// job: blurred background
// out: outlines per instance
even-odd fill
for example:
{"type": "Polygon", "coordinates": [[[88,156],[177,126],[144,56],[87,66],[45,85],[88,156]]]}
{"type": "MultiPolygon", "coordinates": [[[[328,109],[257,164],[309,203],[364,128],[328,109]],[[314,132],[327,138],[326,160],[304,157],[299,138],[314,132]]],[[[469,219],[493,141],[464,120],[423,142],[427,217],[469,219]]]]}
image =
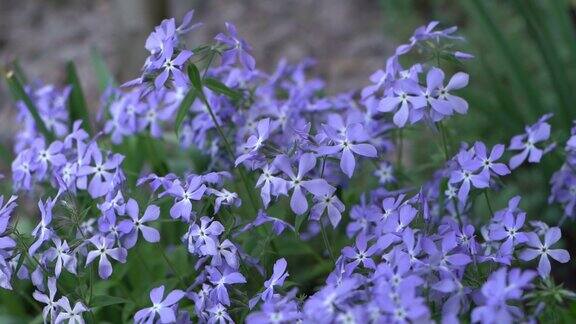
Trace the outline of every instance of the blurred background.
{"type": "MultiPolygon", "coordinates": [[[[3,65],[17,58],[29,78],[60,84],[65,78],[65,63],[71,60],[77,64],[85,93],[95,109],[99,95],[91,63],[91,52],[94,48],[100,52],[118,80],[124,82],[137,76],[146,54],[144,43],[148,33],[165,17],[176,17],[178,21],[190,9],[196,9],[195,21],[202,21],[205,25],[191,34],[190,44],[205,42],[224,29],[225,20],[235,23],[241,35],[253,45],[257,66],[264,71],[270,71],[282,56],[294,61],[307,57],[315,58],[318,63],[314,72],[327,80],[328,92],[359,89],[368,84],[368,76],[383,65],[396,46],[408,39],[415,28],[432,20],[439,20],[442,27],[459,26],[461,35],[467,39],[460,49],[473,53],[477,58],[460,66],[456,63],[441,67],[452,73],[462,69],[471,75],[470,85],[461,95],[470,102],[469,115],[452,118],[448,123],[454,148],[461,141],[483,140],[492,145],[498,143],[507,144],[512,136],[523,132],[524,125],[534,123],[543,113],[552,112],[553,139],[563,148],[576,113],[576,52],[575,3],[571,0],[414,0],[287,0],[277,1],[255,0],[232,1],[228,0],[0,0],[0,61],[3,65]]],[[[505,179],[502,194],[492,198],[495,209],[503,208],[510,196],[523,195],[522,207],[527,209],[532,218],[556,224],[563,215],[559,207],[547,205],[550,176],[561,166],[563,157],[555,153],[545,157],[541,165],[524,167],[505,179]]],[[[430,157],[440,153],[435,145],[430,145],[430,138],[419,132],[409,132],[410,154],[405,163],[412,166],[429,165],[430,157]]],[[[0,141],[7,145],[14,126],[10,117],[13,111],[6,89],[3,85],[0,89],[0,141]]],[[[570,229],[575,224],[570,220],[563,224],[566,244],[572,255],[576,255],[576,232],[570,229]]],[[[571,274],[576,269],[567,264],[556,274],[567,280],[570,286],[576,286],[571,274]]],[[[432,169],[422,171],[422,178],[432,169]]]]}

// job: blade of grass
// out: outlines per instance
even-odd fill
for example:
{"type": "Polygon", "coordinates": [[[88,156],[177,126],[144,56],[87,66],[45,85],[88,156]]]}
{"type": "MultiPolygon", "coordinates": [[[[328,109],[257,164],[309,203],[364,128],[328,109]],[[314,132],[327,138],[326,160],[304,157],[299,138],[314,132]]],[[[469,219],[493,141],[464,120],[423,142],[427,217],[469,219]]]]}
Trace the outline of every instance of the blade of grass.
{"type": "Polygon", "coordinates": [[[13,68],[14,73],[15,73],[19,80],[20,80],[25,84],[29,83],[28,82],[28,80],[18,60],[14,60],[11,65],[13,68]]]}
{"type": "Polygon", "coordinates": [[[115,79],[112,74],[102,55],[97,49],[93,48],[91,52],[91,57],[92,65],[96,75],[98,82],[99,91],[103,92],[110,86],[116,86],[115,79]]]}
{"type": "Polygon", "coordinates": [[[72,129],[74,122],[79,119],[83,121],[82,127],[89,133],[91,133],[91,127],[87,105],[82,88],[77,72],[77,70],[73,62],[69,62],[67,65],[67,80],[68,84],[72,87],[68,101],[68,105],[70,116],[70,129],[72,129]]]}
{"type": "Polygon", "coordinates": [[[180,104],[178,109],[176,118],[175,123],[175,130],[177,139],[179,139],[181,130],[182,124],[189,112],[190,107],[193,103],[197,96],[197,90],[191,87],[180,104]]]}
{"type": "Polygon", "coordinates": [[[576,61],[576,30],[571,20],[570,11],[570,5],[567,1],[563,0],[557,0],[553,1],[546,1],[542,4],[549,5],[552,12],[552,18],[554,23],[558,26],[559,32],[564,39],[563,44],[566,44],[569,48],[572,59],[576,61]]]}
{"type": "Polygon", "coordinates": [[[14,71],[10,70],[4,74],[6,82],[15,101],[23,101],[34,120],[35,124],[38,129],[46,139],[51,142],[55,139],[54,135],[46,126],[40,115],[36,106],[32,100],[27,94],[21,81],[17,77],[14,71]]]}
{"type": "Polygon", "coordinates": [[[212,78],[205,78],[203,81],[204,85],[213,91],[224,95],[228,97],[233,100],[238,100],[241,98],[242,94],[238,91],[232,89],[228,87],[224,84],[217,80],[212,78]]]}
{"type": "Polygon", "coordinates": [[[520,87],[527,98],[527,104],[530,109],[532,119],[534,119],[542,113],[542,102],[536,90],[530,81],[530,79],[521,64],[519,58],[521,56],[514,53],[508,42],[504,37],[502,32],[498,28],[488,11],[485,1],[479,0],[467,0],[465,3],[468,8],[468,12],[477,19],[492,38],[496,44],[495,48],[506,63],[506,65],[510,70],[516,84],[520,87]]]}
{"type": "Polygon", "coordinates": [[[568,78],[562,65],[562,61],[551,38],[546,24],[541,18],[532,0],[518,1],[520,0],[514,0],[514,5],[524,19],[529,31],[529,34],[536,44],[543,61],[548,70],[551,82],[560,103],[561,111],[558,111],[568,128],[570,128],[572,118],[570,110],[572,100],[571,97],[568,78]]]}

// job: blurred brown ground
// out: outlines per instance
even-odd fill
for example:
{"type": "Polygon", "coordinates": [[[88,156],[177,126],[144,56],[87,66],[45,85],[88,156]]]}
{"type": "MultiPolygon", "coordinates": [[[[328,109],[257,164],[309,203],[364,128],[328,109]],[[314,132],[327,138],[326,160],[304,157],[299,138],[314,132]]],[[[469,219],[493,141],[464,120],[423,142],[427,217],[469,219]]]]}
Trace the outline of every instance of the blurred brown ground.
{"type": "MultiPolygon", "coordinates": [[[[247,0],[243,1],[217,0],[210,1],[156,0],[0,0],[0,63],[4,64],[17,58],[28,76],[49,83],[61,84],[64,79],[64,66],[67,61],[72,60],[79,66],[80,77],[92,107],[96,109],[98,96],[90,59],[91,48],[98,48],[120,82],[136,77],[146,55],[144,42],[151,29],[160,22],[162,18],[175,16],[179,21],[188,9],[196,9],[195,21],[202,21],[205,25],[191,34],[189,44],[198,44],[208,40],[224,28],[224,22],[229,21],[236,24],[241,34],[253,45],[258,67],[266,71],[272,70],[279,59],[285,57],[294,62],[307,56],[317,60],[316,73],[327,79],[329,91],[352,90],[365,85],[371,72],[383,65],[384,58],[392,49],[392,42],[386,42],[384,27],[384,15],[376,0],[247,0]]],[[[12,120],[13,108],[3,84],[0,90],[0,140],[6,144],[14,130],[12,120]]]]}

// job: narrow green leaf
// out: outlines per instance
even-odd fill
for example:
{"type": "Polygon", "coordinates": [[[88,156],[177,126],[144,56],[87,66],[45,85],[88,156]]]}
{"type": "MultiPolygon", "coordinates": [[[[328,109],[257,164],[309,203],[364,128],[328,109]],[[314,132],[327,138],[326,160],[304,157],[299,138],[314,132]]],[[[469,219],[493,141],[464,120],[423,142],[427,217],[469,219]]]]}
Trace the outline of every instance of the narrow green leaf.
{"type": "Polygon", "coordinates": [[[18,273],[20,270],[26,258],[25,258],[23,254],[20,254],[20,256],[18,260],[18,262],[15,269],[14,268],[14,273],[18,273]]]}
{"type": "Polygon", "coordinates": [[[233,100],[237,100],[241,98],[242,94],[238,91],[232,89],[228,87],[224,84],[217,80],[212,78],[205,78],[203,81],[204,85],[213,91],[224,95],[228,97],[233,100]]]}
{"type": "Polygon", "coordinates": [[[167,164],[163,157],[166,155],[162,151],[161,147],[155,145],[155,139],[148,135],[139,137],[142,146],[146,152],[146,156],[154,172],[159,175],[164,175],[168,173],[169,169],[167,164]]]}
{"type": "Polygon", "coordinates": [[[541,19],[540,10],[536,6],[534,2],[530,0],[525,1],[515,0],[514,3],[517,9],[521,14],[525,21],[528,28],[530,37],[534,40],[544,63],[548,71],[553,88],[560,104],[558,106],[563,110],[559,112],[563,115],[563,119],[567,127],[570,127],[572,118],[571,114],[572,98],[568,78],[566,74],[565,67],[557,50],[556,45],[550,33],[546,22],[541,19]]]}
{"type": "Polygon", "coordinates": [[[194,64],[189,64],[187,69],[188,75],[191,81],[193,86],[197,91],[202,92],[202,81],[199,70],[198,69],[194,64]]]}
{"type": "Polygon", "coordinates": [[[295,227],[294,225],[296,235],[298,236],[300,235],[299,231],[303,223],[307,218],[307,216],[302,215],[298,216],[298,214],[295,218],[295,227]]]}
{"type": "Polygon", "coordinates": [[[50,143],[55,138],[52,132],[48,130],[38,111],[36,106],[26,92],[21,82],[17,77],[14,71],[8,71],[5,75],[5,79],[11,92],[15,101],[23,101],[28,110],[32,116],[38,129],[50,143]]]}
{"type": "Polygon", "coordinates": [[[115,80],[109,68],[100,52],[97,49],[93,48],[91,52],[91,57],[92,65],[96,75],[98,82],[98,87],[100,92],[104,92],[109,86],[115,86],[115,80]]]}
{"type": "Polygon", "coordinates": [[[91,133],[91,129],[89,115],[87,106],[86,102],[79,78],[75,66],[71,61],[67,65],[67,80],[68,84],[72,87],[70,95],[68,101],[68,106],[70,114],[70,129],[72,129],[72,126],[75,121],[80,119],[83,120],[83,128],[89,133],[91,133]]]}
{"type": "Polygon", "coordinates": [[[186,95],[180,104],[177,113],[175,124],[175,129],[177,138],[179,139],[180,132],[182,124],[189,112],[190,107],[193,103],[196,98],[197,94],[197,90],[191,88],[186,95]]]}
{"type": "Polygon", "coordinates": [[[3,162],[8,166],[12,163],[13,160],[11,151],[8,149],[6,147],[3,143],[0,143],[0,156],[3,162]]]}
{"type": "Polygon", "coordinates": [[[492,16],[487,9],[487,2],[480,0],[469,0],[462,3],[469,4],[468,11],[472,17],[474,15],[487,31],[487,34],[493,38],[495,45],[494,50],[503,58],[513,77],[516,84],[520,87],[527,98],[527,103],[530,109],[532,119],[537,118],[542,112],[542,101],[540,98],[539,93],[533,85],[530,78],[523,67],[520,62],[518,53],[514,53],[510,45],[510,41],[504,37],[502,31],[497,26],[492,16]]]}
{"type": "Polygon", "coordinates": [[[19,80],[20,80],[25,84],[29,83],[28,82],[28,80],[18,60],[14,60],[12,63],[13,70],[19,80]]]}

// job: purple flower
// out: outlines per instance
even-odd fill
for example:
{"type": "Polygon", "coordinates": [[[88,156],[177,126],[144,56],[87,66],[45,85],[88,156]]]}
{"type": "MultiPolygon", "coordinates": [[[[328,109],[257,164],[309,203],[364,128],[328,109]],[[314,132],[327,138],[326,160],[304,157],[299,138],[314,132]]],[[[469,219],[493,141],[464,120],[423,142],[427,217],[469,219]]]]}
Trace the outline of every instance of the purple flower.
{"type": "Polygon", "coordinates": [[[272,222],[272,232],[276,235],[281,235],[284,231],[287,228],[293,231],[295,230],[293,226],[285,221],[268,215],[262,210],[259,210],[257,217],[251,222],[247,224],[243,227],[237,232],[236,236],[249,230],[267,223],[272,222]]]}
{"type": "Polygon", "coordinates": [[[362,264],[365,268],[374,269],[376,268],[376,265],[371,257],[378,249],[380,247],[376,244],[368,248],[368,240],[365,234],[361,233],[356,237],[355,248],[349,247],[345,247],[342,251],[342,255],[352,262],[346,264],[346,273],[352,273],[359,264],[362,264]]]}
{"type": "Polygon", "coordinates": [[[526,214],[522,212],[516,216],[512,213],[506,213],[502,222],[494,224],[490,229],[490,238],[493,240],[501,240],[506,239],[506,241],[501,245],[500,250],[504,255],[509,255],[513,253],[515,246],[528,240],[527,234],[521,230],[524,224],[526,214]]]}
{"type": "Polygon", "coordinates": [[[105,162],[99,148],[94,144],[88,150],[87,155],[91,157],[94,165],[83,165],[79,167],[78,174],[79,177],[93,175],[88,186],[88,191],[93,198],[102,197],[114,189],[118,183],[116,181],[116,174],[124,158],[125,157],[118,153],[111,155],[105,162]]]}
{"type": "Polygon", "coordinates": [[[130,198],[126,205],[126,211],[131,220],[124,220],[118,225],[118,229],[123,233],[127,233],[122,237],[122,241],[125,248],[130,249],[136,244],[138,237],[138,233],[141,232],[145,240],[151,243],[155,243],[160,241],[160,234],[157,229],[143,224],[158,219],[160,212],[159,206],[149,205],[145,211],[141,218],[139,218],[139,208],[138,204],[134,199],[130,198]]]}
{"type": "Polygon", "coordinates": [[[265,141],[269,138],[270,132],[270,119],[266,118],[259,121],[256,128],[256,135],[251,135],[243,146],[242,150],[245,152],[236,159],[235,164],[236,166],[240,164],[246,160],[252,158],[256,153],[262,146],[265,141]]]}
{"type": "Polygon", "coordinates": [[[278,196],[282,194],[287,195],[288,190],[288,186],[287,181],[274,175],[278,173],[278,169],[273,165],[269,165],[267,164],[262,167],[262,173],[258,179],[255,187],[261,187],[260,194],[265,207],[267,207],[271,199],[271,195],[278,196]]]}
{"type": "Polygon", "coordinates": [[[385,233],[394,232],[400,233],[413,221],[416,216],[418,211],[414,207],[409,204],[404,204],[399,207],[398,212],[390,215],[383,224],[383,226],[378,226],[378,229],[385,233]]]}
{"type": "Polygon", "coordinates": [[[217,237],[224,232],[224,228],[220,222],[208,217],[204,216],[200,218],[200,226],[196,223],[190,226],[190,228],[185,237],[188,241],[188,249],[191,254],[200,249],[210,255],[216,254],[216,247],[217,237]]]}
{"type": "Polygon", "coordinates": [[[193,54],[191,51],[186,50],[182,51],[174,58],[172,58],[173,50],[171,45],[164,50],[166,57],[161,67],[162,72],[155,78],[154,82],[154,86],[158,89],[162,88],[170,76],[174,76],[173,77],[176,83],[181,84],[185,84],[187,79],[185,73],[181,70],[186,62],[193,54]]]}
{"type": "Polygon", "coordinates": [[[461,183],[458,192],[458,197],[461,202],[465,203],[468,197],[469,192],[472,186],[476,188],[487,188],[489,185],[489,178],[486,174],[481,172],[477,174],[473,174],[482,167],[482,163],[479,161],[473,158],[473,153],[466,150],[462,150],[457,155],[457,159],[459,170],[452,172],[449,181],[450,184],[461,183]]]}
{"type": "Polygon", "coordinates": [[[223,264],[223,259],[227,265],[233,269],[237,269],[239,266],[237,255],[237,247],[229,240],[227,239],[221,242],[216,242],[215,250],[211,251],[209,250],[207,245],[201,248],[202,252],[206,255],[212,255],[211,264],[215,266],[219,266],[223,264]]]}
{"type": "Polygon", "coordinates": [[[181,218],[187,222],[189,221],[192,213],[192,200],[200,200],[203,196],[207,188],[202,182],[201,177],[195,176],[189,179],[183,186],[179,180],[175,180],[170,186],[166,192],[175,198],[175,202],[170,211],[171,217],[175,219],[181,218]]]}
{"type": "Polygon", "coordinates": [[[57,290],[56,283],[56,279],[51,277],[52,278],[48,278],[48,293],[35,290],[33,293],[33,298],[39,302],[47,305],[43,308],[42,315],[45,323],[51,322],[50,323],[54,322],[57,311],[58,304],[55,298],[57,290]]]}
{"type": "Polygon", "coordinates": [[[63,143],[59,141],[56,141],[50,144],[48,148],[45,147],[45,142],[44,138],[38,138],[32,145],[33,149],[36,153],[34,162],[36,166],[34,171],[39,178],[43,178],[46,173],[50,164],[55,167],[59,167],[65,164],[67,161],[63,153],[61,153],[63,149],[63,143]]]}
{"type": "Polygon", "coordinates": [[[222,65],[233,65],[238,59],[244,67],[250,70],[254,70],[255,66],[255,61],[250,53],[252,50],[251,46],[243,39],[238,36],[236,28],[233,24],[226,22],[227,35],[222,33],[218,34],[215,38],[218,42],[228,46],[222,54],[222,65]]]}
{"type": "Polygon", "coordinates": [[[215,195],[216,197],[214,205],[214,213],[217,213],[220,209],[221,205],[233,206],[238,207],[242,204],[238,194],[229,191],[223,188],[221,191],[210,188],[208,188],[207,193],[210,194],[215,195]]]}
{"type": "Polygon", "coordinates": [[[99,276],[103,279],[108,279],[112,273],[113,269],[108,257],[109,256],[113,259],[122,263],[126,263],[127,252],[125,248],[119,247],[114,247],[114,239],[100,235],[96,235],[88,240],[96,249],[88,252],[86,259],[86,266],[93,262],[99,256],[99,263],[98,270],[99,276]]]}
{"type": "Polygon", "coordinates": [[[517,300],[522,298],[523,290],[526,289],[530,282],[535,276],[535,272],[527,270],[523,272],[519,269],[513,269],[508,273],[506,268],[502,268],[493,273],[483,285],[481,289],[481,294],[483,301],[482,305],[473,309],[472,314],[472,322],[493,323],[509,323],[514,322],[515,317],[519,321],[519,309],[511,307],[507,302],[509,300],[517,300]]]}
{"type": "Polygon", "coordinates": [[[274,263],[273,269],[273,273],[270,279],[264,282],[265,291],[262,294],[262,299],[266,301],[272,299],[274,292],[274,286],[282,286],[285,280],[288,276],[288,272],[286,272],[287,263],[285,259],[281,258],[274,263]]]}
{"type": "Polygon", "coordinates": [[[6,230],[8,226],[10,220],[10,216],[12,212],[16,207],[17,205],[15,202],[17,198],[17,196],[12,196],[7,200],[5,204],[4,203],[4,196],[0,195],[0,236],[2,236],[6,230]]]}
{"type": "Polygon", "coordinates": [[[52,219],[52,210],[56,202],[57,197],[53,200],[48,198],[44,204],[40,199],[38,203],[41,214],[41,220],[31,233],[37,239],[30,247],[28,253],[33,256],[35,253],[42,244],[44,242],[50,239],[52,235],[53,231],[50,226],[52,219]]]}
{"type": "Polygon", "coordinates": [[[369,141],[369,137],[361,123],[352,123],[345,126],[340,116],[333,116],[331,125],[323,125],[323,129],[331,144],[319,147],[317,151],[321,155],[332,155],[341,152],[340,165],[343,172],[351,178],[354,172],[356,162],[353,153],[368,157],[377,157],[377,152],[374,146],[365,142],[369,141]]]}
{"type": "Polygon", "coordinates": [[[220,270],[214,267],[210,267],[207,271],[208,271],[209,279],[211,283],[215,286],[212,292],[212,298],[225,305],[229,306],[230,302],[227,288],[225,287],[228,285],[235,284],[246,283],[246,280],[243,275],[238,272],[236,272],[228,267],[224,267],[224,270],[220,270]]]}
{"type": "Polygon", "coordinates": [[[180,301],[185,296],[185,292],[178,290],[173,290],[164,298],[165,287],[162,285],[151,290],[149,295],[152,302],[152,307],[141,309],[134,316],[135,323],[152,323],[156,322],[156,315],[159,315],[161,323],[172,323],[176,321],[176,315],[173,307],[172,306],[180,301]]]}
{"type": "Polygon", "coordinates": [[[391,286],[395,290],[401,290],[408,289],[412,290],[424,283],[423,279],[417,276],[411,269],[410,257],[405,254],[399,253],[393,254],[394,258],[388,263],[380,263],[374,272],[374,280],[376,280],[377,289],[381,289],[381,287],[377,287],[382,284],[391,286]]]}
{"type": "Polygon", "coordinates": [[[13,180],[15,189],[24,188],[22,189],[28,190],[31,188],[32,182],[32,172],[34,172],[38,165],[34,161],[34,156],[32,150],[26,150],[21,152],[12,163],[11,167],[13,175],[13,180]]]}
{"type": "Polygon", "coordinates": [[[315,179],[305,180],[304,178],[308,172],[314,168],[316,164],[316,157],[310,153],[305,153],[300,157],[297,175],[293,172],[289,158],[285,155],[281,155],[276,158],[274,162],[275,166],[286,174],[290,179],[288,182],[288,189],[293,189],[290,203],[291,209],[298,215],[305,213],[308,208],[308,203],[304,194],[302,188],[315,195],[321,197],[329,193],[334,191],[334,188],[327,183],[325,179],[315,179]]]}
{"type": "Polygon", "coordinates": [[[382,112],[392,112],[398,108],[393,117],[393,121],[395,125],[401,128],[404,127],[409,117],[411,110],[421,108],[427,105],[427,101],[422,97],[418,96],[421,92],[420,86],[413,79],[404,79],[396,82],[392,89],[391,93],[383,98],[379,103],[378,110],[382,112]]]}
{"type": "Polygon", "coordinates": [[[76,270],[77,262],[75,255],[71,252],[67,242],[62,240],[55,236],[52,240],[54,247],[52,247],[46,251],[45,256],[48,261],[52,261],[56,260],[55,268],[54,273],[56,278],[59,278],[62,268],[63,267],[73,274],[76,274],[76,270]]]}
{"type": "Polygon", "coordinates": [[[383,162],[379,163],[378,167],[374,172],[374,174],[377,178],[378,176],[379,184],[384,185],[395,182],[396,180],[394,176],[394,169],[391,163],[387,162],[383,162]]]}
{"type": "Polygon", "coordinates": [[[284,323],[297,322],[301,317],[298,305],[295,301],[292,293],[287,296],[282,298],[278,296],[271,300],[265,301],[261,308],[261,312],[252,312],[246,319],[246,323],[250,324],[271,323],[277,322],[278,323],[284,323]]]}
{"type": "MultiPolygon", "coordinates": [[[[446,100],[440,99],[437,97],[439,94],[439,89],[443,87],[442,84],[444,80],[444,73],[441,69],[433,67],[429,70],[426,77],[426,88],[420,92],[419,99],[424,101],[427,103],[424,107],[430,106],[432,108],[430,111],[430,116],[433,121],[439,121],[445,117],[451,115],[453,112],[452,104],[446,100]]],[[[414,116],[410,120],[417,121],[423,118],[423,109],[413,109],[414,116]]]]}
{"type": "Polygon", "coordinates": [[[337,226],[341,219],[341,213],[344,211],[345,207],[338,197],[333,193],[329,193],[323,197],[315,197],[316,204],[311,208],[310,215],[310,219],[319,221],[321,216],[327,211],[327,214],[330,221],[334,228],[337,226]]]}
{"type": "Polygon", "coordinates": [[[436,244],[426,239],[423,244],[423,248],[426,253],[430,255],[431,259],[431,263],[437,263],[440,269],[448,272],[452,267],[456,268],[463,267],[473,261],[467,254],[459,252],[455,232],[448,232],[441,240],[441,249],[437,250],[436,244]]]}
{"type": "Polygon", "coordinates": [[[549,261],[548,256],[561,263],[567,263],[570,259],[569,253],[563,249],[551,249],[550,247],[555,243],[559,241],[561,237],[561,232],[559,228],[553,227],[546,232],[544,238],[544,242],[543,244],[537,234],[532,232],[526,234],[528,237],[527,245],[530,246],[520,253],[520,259],[526,261],[530,261],[540,256],[538,271],[541,277],[545,278],[549,276],[551,269],[550,261],[549,261]]]}
{"type": "Polygon", "coordinates": [[[232,319],[229,315],[226,309],[222,304],[218,303],[213,306],[207,309],[207,310],[210,314],[210,318],[208,319],[207,323],[212,324],[216,323],[221,324],[233,323],[232,319]]]}
{"type": "Polygon", "coordinates": [[[476,159],[480,160],[483,168],[482,173],[486,173],[489,178],[489,172],[491,171],[500,176],[508,175],[510,172],[509,168],[503,163],[495,163],[502,155],[505,149],[504,145],[500,144],[495,145],[492,149],[489,156],[487,154],[486,147],[484,143],[480,142],[476,142],[474,146],[474,152],[476,156],[476,159]]]}
{"type": "Polygon", "coordinates": [[[81,314],[89,310],[83,303],[79,301],[75,303],[74,308],[71,307],[70,302],[66,296],[64,296],[59,299],[57,303],[61,310],[56,318],[55,323],[62,323],[65,321],[70,324],[83,324],[84,320],[81,314]]]}
{"type": "Polygon", "coordinates": [[[468,74],[462,72],[458,72],[452,76],[450,80],[446,86],[440,85],[437,91],[438,99],[441,100],[447,101],[453,110],[460,114],[466,114],[468,107],[468,103],[463,99],[457,96],[450,94],[451,90],[457,90],[466,87],[468,83],[469,78],[468,74]]]}
{"type": "Polygon", "coordinates": [[[553,114],[547,114],[543,116],[534,124],[525,128],[526,133],[524,134],[514,136],[511,140],[509,150],[518,151],[518,150],[522,151],[510,159],[510,168],[514,169],[521,165],[527,158],[530,163],[539,163],[543,154],[550,150],[550,146],[542,150],[534,145],[538,143],[547,140],[550,136],[551,126],[547,121],[553,114]]]}

